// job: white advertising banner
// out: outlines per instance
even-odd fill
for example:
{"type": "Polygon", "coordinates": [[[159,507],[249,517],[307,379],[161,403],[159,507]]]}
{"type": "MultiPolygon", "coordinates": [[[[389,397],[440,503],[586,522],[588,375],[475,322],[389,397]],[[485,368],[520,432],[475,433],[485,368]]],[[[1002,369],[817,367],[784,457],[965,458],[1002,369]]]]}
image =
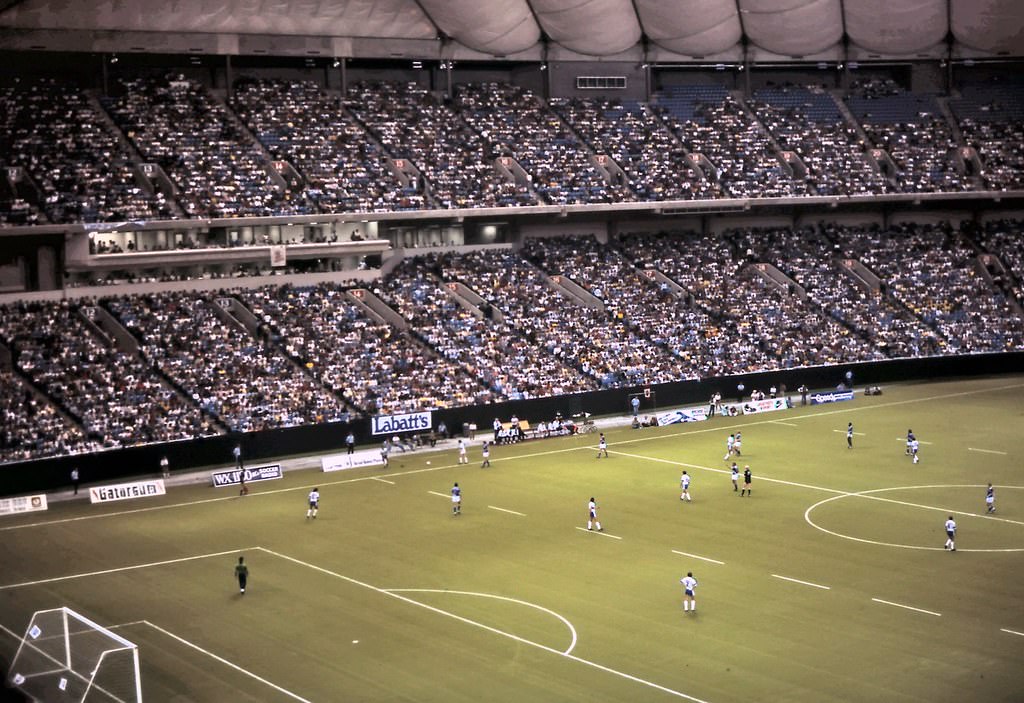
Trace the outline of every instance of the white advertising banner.
{"type": "Polygon", "coordinates": [[[376,416],[372,418],[372,435],[387,435],[404,432],[425,432],[432,429],[432,414],[429,410],[425,412],[385,416],[376,416]]]}
{"type": "Polygon", "coordinates": [[[707,408],[703,407],[680,409],[659,414],[657,417],[658,426],[662,426],[679,423],[694,422],[707,420],[707,408]]]}
{"type": "Polygon", "coordinates": [[[279,464],[260,466],[240,470],[236,469],[212,472],[213,487],[240,485],[244,476],[245,482],[252,482],[277,479],[283,478],[283,470],[279,464]]]}
{"type": "Polygon", "coordinates": [[[773,399],[767,399],[755,401],[749,401],[742,404],[742,410],[743,414],[753,414],[777,411],[788,409],[790,406],[786,398],[777,398],[773,399]]]}
{"type": "Polygon", "coordinates": [[[331,472],[363,467],[370,466],[383,466],[383,461],[380,450],[361,450],[356,451],[351,454],[343,454],[327,455],[322,458],[322,471],[327,472],[331,472]]]}
{"type": "Polygon", "coordinates": [[[48,509],[47,499],[45,494],[35,494],[37,495],[22,496],[10,498],[0,498],[0,515],[18,514],[28,512],[43,511],[48,509]]]}
{"type": "Polygon", "coordinates": [[[154,479],[128,483],[99,486],[90,488],[90,503],[100,503],[163,495],[167,494],[163,479],[154,479]]]}

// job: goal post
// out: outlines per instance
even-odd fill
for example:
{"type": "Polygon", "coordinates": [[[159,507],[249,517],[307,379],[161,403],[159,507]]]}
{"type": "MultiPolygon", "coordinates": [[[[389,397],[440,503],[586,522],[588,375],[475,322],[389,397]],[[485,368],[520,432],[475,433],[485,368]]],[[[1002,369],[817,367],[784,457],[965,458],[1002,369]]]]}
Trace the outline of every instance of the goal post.
{"type": "Polygon", "coordinates": [[[14,657],[7,679],[8,684],[22,691],[34,700],[58,703],[142,703],[138,648],[135,644],[67,607],[34,612],[14,657]]]}

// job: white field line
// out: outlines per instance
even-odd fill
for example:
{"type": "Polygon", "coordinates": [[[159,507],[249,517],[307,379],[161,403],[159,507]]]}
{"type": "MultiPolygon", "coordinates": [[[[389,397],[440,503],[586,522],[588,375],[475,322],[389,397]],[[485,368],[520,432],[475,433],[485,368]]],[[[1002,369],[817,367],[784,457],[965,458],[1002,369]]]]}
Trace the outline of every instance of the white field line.
{"type": "Polygon", "coordinates": [[[592,532],[595,534],[605,537],[614,538],[612,539],[622,540],[623,538],[619,536],[609,534],[602,531],[594,530],[589,530],[585,528],[577,526],[575,529],[585,532],[592,532]]]}
{"type": "Polygon", "coordinates": [[[160,561],[113,568],[95,571],[10,584],[0,585],[0,591],[77,579],[154,567],[180,563],[201,559],[232,555],[236,555],[243,552],[256,550],[256,547],[243,548],[160,561]]]}
{"type": "Polygon", "coordinates": [[[159,626],[149,621],[143,621],[146,625],[158,631],[182,644],[199,652],[287,696],[302,703],[312,703],[312,702],[234,663],[199,646],[194,643],[159,626]]]}
{"type": "MultiPolygon", "coordinates": [[[[846,430],[836,429],[831,430],[835,433],[839,433],[844,434],[846,433],[846,430]]],[[[858,432],[855,431],[853,434],[856,436],[866,436],[866,433],[858,432]]]]}
{"type": "Polygon", "coordinates": [[[526,517],[526,514],[513,510],[503,508],[491,505],[488,505],[487,507],[494,510],[512,514],[520,516],[526,517]]]}
{"type": "Polygon", "coordinates": [[[941,613],[936,612],[910,606],[889,601],[876,598],[871,598],[872,601],[892,606],[938,617],[941,617],[941,613]]]}
{"type": "MultiPolygon", "coordinates": [[[[924,445],[930,445],[934,444],[931,442],[918,440],[919,444],[924,445]]],[[[906,443],[906,438],[904,437],[897,437],[896,440],[902,442],[906,443]]]]}
{"type": "Polygon", "coordinates": [[[372,477],[372,480],[392,485],[395,485],[396,482],[390,480],[374,476],[376,477],[372,477]]]}
{"type": "Polygon", "coordinates": [[[428,493],[437,496],[445,498],[449,498],[451,496],[448,494],[437,492],[429,489],[428,493]]]}
{"type": "Polygon", "coordinates": [[[1000,455],[1007,455],[1008,453],[1004,451],[992,450],[987,449],[979,448],[968,447],[968,450],[977,452],[993,454],[1000,455]]]}
{"type": "MultiPolygon", "coordinates": [[[[21,524],[0,526],[0,532],[38,527],[184,507],[234,500],[236,495],[218,497],[84,515],[21,524]]],[[[788,419],[794,421],[846,413],[866,411],[896,406],[1023,388],[1024,383],[987,388],[881,403],[875,405],[847,408],[812,413],[788,419]]],[[[776,420],[762,420],[745,423],[668,433],[616,441],[618,445],[652,441],[692,434],[706,433],[773,423],[776,420]]],[[[313,483],[285,488],[254,491],[247,496],[250,500],[258,497],[298,491],[307,491],[317,487],[341,485],[371,480],[377,476],[362,476],[355,478],[313,483]]],[[[581,447],[592,451],[593,447],[576,446],[546,451],[503,457],[503,460],[524,459],[578,451],[581,447]]],[[[461,465],[456,463],[389,473],[382,476],[391,478],[456,468],[461,465]]]]}
{"type": "Polygon", "coordinates": [[[791,427],[799,427],[799,425],[795,423],[786,422],[777,420],[771,420],[771,424],[781,425],[791,427]]]}
{"type": "Polygon", "coordinates": [[[710,558],[680,551],[678,550],[671,550],[671,552],[675,554],[694,558],[700,560],[713,563],[724,566],[725,562],[710,558]]]}
{"type": "Polygon", "coordinates": [[[266,553],[325,574],[374,591],[390,597],[513,640],[617,676],[695,703],[706,703],[708,702],[684,693],[597,663],[551,647],[484,624],[404,596],[393,590],[379,588],[293,557],[264,548],[258,548],[266,553]]]}
{"type": "Polygon", "coordinates": [[[770,574],[774,577],[783,580],[824,590],[831,590],[831,587],[797,579],[776,574],[770,574]]]}
{"type": "Polygon", "coordinates": [[[1000,628],[1000,631],[1019,636],[1024,637],[1024,632],[1021,632],[1004,628],[1000,628]]]}
{"type": "MultiPolygon", "coordinates": [[[[755,480],[831,493],[838,497],[855,497],[952,514],[996,520],[1013,524],[1024,525],[1024,522],[995,516],[990,514],[981,514],[938,506],[926,505],[872,495],[867,492],[854,492],[774,478],[758,475],[755,480]]],[[[626,457],[708,471],[722,474],[731,475],[731,470],[723,469],[636,454],[632,454],[615,450],[609,451],[626,457]]],[[[884,491],[906,489],[931,488],[945,488],[950,486],[942,485],[895,487],[873,490],[884,491]]],[[[979,485],[971,487],[983,488],[985,486],[979,485]]],[[[1011,486],[1002,486],[1007,489],[1011,486]]]]}

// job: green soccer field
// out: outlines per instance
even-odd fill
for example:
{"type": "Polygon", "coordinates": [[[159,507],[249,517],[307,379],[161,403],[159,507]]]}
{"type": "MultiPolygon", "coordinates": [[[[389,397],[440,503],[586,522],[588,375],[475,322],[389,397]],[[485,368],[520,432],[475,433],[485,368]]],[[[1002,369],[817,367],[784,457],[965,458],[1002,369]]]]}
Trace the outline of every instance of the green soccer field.
{"type": "Polygon", "coordinates": [[[67,605],[140,645],[144,700],[164,702],[279,701],[710,701],[1024,701],[1024,543],[1024,376],[974,380],[886,387],[885,395],[829,405],[663,428],[608,431],[610,458],[596,459],[596,435],[533,441],[492,451],[492,469],[480,469],[479,437],[465,466],[457,466],[454,452],[395,455],[389,468],[336,473],[286,472],[284,480],[252,484],[250,495],[202,486],[172,488],[165,497],[92,507],[83,501],[52,504],[49,511],[0,521],[0,654],[9,662],[33,611],[67,605]],[[728,434],[743,432],[743,457],[754,474],[751,497],[735,494],[723,456],[728,434]],[[690,570],[699,581],[697,613],[683,613],[680,579],[690,570]],[[248,593],[239,596],[232,567],[243,554],[251,570],[248,593]],[[959,526],[956,553],[944,551],[944,521],[953,514],[959,526]],[[319,519],[305,520],[306,494],[315,485],[322,493],[319,519]],[[903,454],[908,427],[922,440],[919,465],[903,454]],[[589,497],[596,499],[604,533],[585,531],[589,497]],[[449,490],[456,480],[463,489],[463,515],[452,517],[449,490]],[[692,475],[691,503],[679,501],[681,470],[692,475]],[[996,485],[996,514],[985,515],[985,486],[996,485]],[[846,449],[846,425],[855,426],[854,449],[846,449]]]}

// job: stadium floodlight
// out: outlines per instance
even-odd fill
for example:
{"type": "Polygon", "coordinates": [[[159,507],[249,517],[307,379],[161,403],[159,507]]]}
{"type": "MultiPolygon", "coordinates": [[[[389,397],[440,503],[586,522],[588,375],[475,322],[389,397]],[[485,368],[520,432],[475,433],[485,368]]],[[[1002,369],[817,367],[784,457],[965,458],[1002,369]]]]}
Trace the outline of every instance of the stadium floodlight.
{"type": "Polygon", "coordinates": [[[7,679],[8,684],[22,691],[34,700],[56,703],[142,703],[138,649],[136,645],[69,608],[62,607],[34,613],[13,660],[7,679]]]}

